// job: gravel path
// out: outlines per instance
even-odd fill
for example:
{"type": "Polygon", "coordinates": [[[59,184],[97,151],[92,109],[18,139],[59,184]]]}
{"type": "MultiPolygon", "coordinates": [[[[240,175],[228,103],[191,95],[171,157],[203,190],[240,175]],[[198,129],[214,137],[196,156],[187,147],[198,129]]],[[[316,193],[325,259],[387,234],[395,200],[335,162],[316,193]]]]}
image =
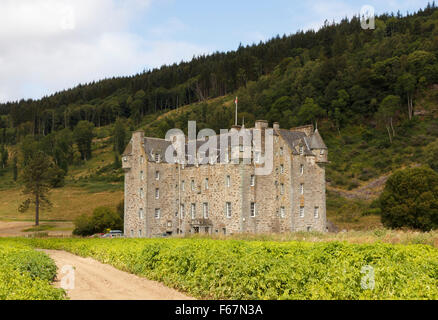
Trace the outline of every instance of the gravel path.
{"type": "Polygon", "coordinates": [[[62,273],[63,266],[73,266],[75,279],[74,284],[74,289],[67,290],[67,294],[71,300],[186,300],[193,299],[173,289],[171,289],[158,282],[148,280],[119,270],[109,265],[103,264],[93,259],[79,257],[64,251],[46,250],[41,250],[50,256],[55,262],[58,267],[58,276],[54,286],[61,287],[61,279],[67,275],[67,273],[62,273]]]}

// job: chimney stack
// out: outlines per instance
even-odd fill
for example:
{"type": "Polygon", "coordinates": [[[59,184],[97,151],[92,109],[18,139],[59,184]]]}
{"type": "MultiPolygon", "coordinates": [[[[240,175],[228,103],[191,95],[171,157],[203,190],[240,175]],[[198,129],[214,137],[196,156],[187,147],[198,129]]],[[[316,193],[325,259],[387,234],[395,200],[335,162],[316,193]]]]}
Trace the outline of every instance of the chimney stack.
{"type": "Polygon", "coordinates": [[[268,121],[264,120],[257,120],[255,123],[255,129],[259,129],[260,130],[268,128],[268,121]]]}

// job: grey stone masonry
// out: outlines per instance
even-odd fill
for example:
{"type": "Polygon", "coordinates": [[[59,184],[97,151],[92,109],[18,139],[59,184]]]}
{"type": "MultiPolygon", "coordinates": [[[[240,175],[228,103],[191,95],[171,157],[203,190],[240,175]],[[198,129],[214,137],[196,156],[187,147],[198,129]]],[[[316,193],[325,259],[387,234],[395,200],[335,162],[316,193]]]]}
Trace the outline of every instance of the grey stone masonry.
{"type": "MultiPolygon", "coordinates": [[[[288,130],[280,129],[279,124],[275,123],[273,129],[273,171],[267,175],[257,175],[258,162],[256,157],[243,162],[245,145],[239,150],[235,148],[221,161],[198,164],[167,162],[165,155],[168,148],[172,146],[170,141],[145,137],[142,131],[135,132],[124,153],[122,160],[125,173],[125,221],[124,232],[127,237],[146,238],[168,235],[203,233],[211,234],[262,233],[280,233],[302,231],[327,231],[326,212],[326,191],[325,166],[328,162],[328,151],[318,131],[312,125],[288,130]],[[237,153],[239,160],[231,161],[237,153]]],[[[269,129],[267,121],[257,121],[252,131],[257,130],[263,133],[269,129]]],[[[205,157],[223,159],[223,154],[216,154],[211,151],[205,157]]],[[[265,156],[265,141],[261,140],[262,156],[265,156]]],[[[195,144],[197,152],[202,144],[198,140],[195,144]]],[[[217,135],[218,141],[224,137],[217,135]]],[[[239,127],[233,130],[243,129],[239,127]]]]}

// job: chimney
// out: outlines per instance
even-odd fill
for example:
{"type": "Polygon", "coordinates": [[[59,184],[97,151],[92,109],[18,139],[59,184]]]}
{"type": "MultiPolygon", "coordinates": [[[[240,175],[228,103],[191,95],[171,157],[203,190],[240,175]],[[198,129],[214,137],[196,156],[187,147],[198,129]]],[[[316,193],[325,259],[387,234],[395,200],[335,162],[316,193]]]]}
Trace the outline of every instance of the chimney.
{"type": "Polygon", "coordinates": [[[275,122],[273,125],[273,129],[275,130],[279,130],[280,129],[280,125],[279,122],[275,122]]]}
{"type": "Polygon", "coordinates": [[[260,130],[268,128],[268,121],[264,120],[257,120],[255,123],[255,129],[260,129],[260,130]]]}

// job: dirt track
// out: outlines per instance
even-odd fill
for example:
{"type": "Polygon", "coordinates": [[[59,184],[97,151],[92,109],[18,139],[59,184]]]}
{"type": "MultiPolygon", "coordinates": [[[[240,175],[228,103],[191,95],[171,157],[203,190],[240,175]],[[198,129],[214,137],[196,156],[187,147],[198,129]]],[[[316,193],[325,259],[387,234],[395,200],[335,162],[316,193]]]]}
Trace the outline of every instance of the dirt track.
{"type": "MultiPolygon", "coordinates": [[[[22,230],[34,227],[34,222],[24,221],[0,221],[0,237],[21,237],[28,236],[34,232],[25,232],[22,230]]],[[[48,233],[51,236],[57,236],[61,237],[66,236],[71,236],[72,230],[74,226],[72,222],[42,222],[41,225],[49,224],[54,226],[54,230],[49,230],[43,231],[48,233]],[[57,228],[65,229],[67,230],[57,230],[57,228]]]]}
{"type": "Polygon", "coordinates": [[[148,280],[116,269],[109,265],[103,264],[90,258],[82,258],[63,251],[43,250],[55,261],[58,267],[58,279],[54,286],[59,287],[61,284],[60,279],[66,275],[61,273],[62,267],[68,265],[73,266],[75,271],[75,289],[67,290],[68,295],[71,300],[184,300],[193,299],[175,290],[169,288],[157,282],[148,280]]]}

